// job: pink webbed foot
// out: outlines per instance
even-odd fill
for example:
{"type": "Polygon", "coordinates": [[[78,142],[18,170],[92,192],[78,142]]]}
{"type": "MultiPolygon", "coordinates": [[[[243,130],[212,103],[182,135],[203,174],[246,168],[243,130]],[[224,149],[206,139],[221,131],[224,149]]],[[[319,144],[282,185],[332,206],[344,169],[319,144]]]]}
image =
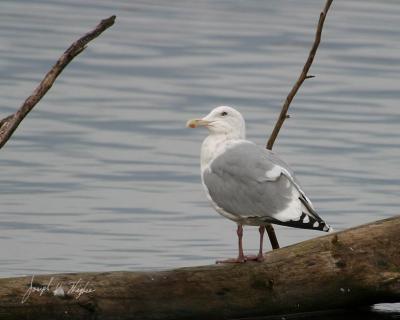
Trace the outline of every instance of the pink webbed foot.
{"type": "Polygon", "coordinates": [[[264,261],[264,256],[259,254],[257,255],[247,255],[242,257],[234,258],[223,260],[218,260],[217,259],[216,264],[225,263],[244,263],[248,261],[251,261],[260,262],[264,261]]]}
{"type": "Polygon", "coordinates": [[[257,254],[259,255],[246,255],[245,257],[246,261],[251,261],[260,262],[264,261],[265,258],[264,257],[262,254],[257,254]]]}
{"type": "Polygon", "coordinates": [[[245,263],[246,261],[246,257],[236,257],[238,258],[233,258],[222,260],[218,260],[217,259],[216,264],[231,263],[245,263]]]}

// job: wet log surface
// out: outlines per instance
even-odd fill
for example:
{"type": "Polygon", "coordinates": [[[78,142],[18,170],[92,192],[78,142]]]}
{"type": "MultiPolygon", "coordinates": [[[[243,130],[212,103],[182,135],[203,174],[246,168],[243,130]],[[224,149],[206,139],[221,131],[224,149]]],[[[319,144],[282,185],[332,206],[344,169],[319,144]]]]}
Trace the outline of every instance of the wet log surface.
{"type": "Polygon", "coordinates": [[[0,279],[0,319],[192,319],[228,319],[304,312],[362,306],[382,302],[400,302],[400,216],[392,218],[310,240],[267,253],[264,263],[254,262],[236,265],[215,265],[154,272],[115,272],[62,274],[0,279]]]}

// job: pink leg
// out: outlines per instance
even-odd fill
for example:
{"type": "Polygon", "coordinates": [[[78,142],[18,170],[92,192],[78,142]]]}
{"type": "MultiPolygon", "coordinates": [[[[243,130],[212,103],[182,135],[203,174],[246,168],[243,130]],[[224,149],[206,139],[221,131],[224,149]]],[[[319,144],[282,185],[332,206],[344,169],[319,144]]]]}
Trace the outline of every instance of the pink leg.
{"type": "Polygon", "coordinates": [[[259,251],[257,256],[253,255],[244,257],[247,259],[245,260],[254,261],[258,261],[260,262],[264,260],[263,253],[263,241],[265,229],[264,225],[259,227],[260,238],[259,251]]]}
{"type": "Polygon", "coordinates": [[[242,242],[243,234],[243,227],[242,225],[238,225],[237,229],[238,241],[238,249],[239,251],[238,256],[238,260],[241,260],[239,261],[243,262],[245,261],[245,257],[243,251],[243,246],[242,242]]]}
{"type": "Polygon", "coordinates": [[[217,260],[216,263],[243,263],[246,261],[246,257],[244,256],[243,249],[242,241],[243,235],[243,226],[238,224],[237,230],[238,242],[238,247],[239,253],[237,258],[233,258],[224,260],[217,260]]]}

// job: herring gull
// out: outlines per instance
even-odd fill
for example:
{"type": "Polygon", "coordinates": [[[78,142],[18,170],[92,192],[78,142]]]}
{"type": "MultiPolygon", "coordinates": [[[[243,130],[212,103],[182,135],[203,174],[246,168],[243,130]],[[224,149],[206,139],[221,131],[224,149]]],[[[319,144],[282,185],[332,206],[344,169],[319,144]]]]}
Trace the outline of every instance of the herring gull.
{"type": "Polygon", "coordinates": [[[235,109],[225,106],[221,106],[212,110],[208,115],[201,119],[192,119],[187,122],[187,127],[194,128],[201,126],[208,128],[209,134],[202,143],[201,154],[201,178],[207,196],[215,210],[223,216],[237,223],[237,229],[239,253],[237,258],[225,260],[216,262],[244,262],[248,260],[263,261],[263,237],[266,224],[275,224],[298,228],[318,230],[327,232],[332,231],[331,227],[322,220],[315,210],[310,200],[303,191],[289,166],[274,152],[260,147],[245,139],[245,122],[241,114],[235,109]],[[242,248],[243,225],[259,226],[260,238],[259,252],[257,256],[245,256],[242,248]]]}

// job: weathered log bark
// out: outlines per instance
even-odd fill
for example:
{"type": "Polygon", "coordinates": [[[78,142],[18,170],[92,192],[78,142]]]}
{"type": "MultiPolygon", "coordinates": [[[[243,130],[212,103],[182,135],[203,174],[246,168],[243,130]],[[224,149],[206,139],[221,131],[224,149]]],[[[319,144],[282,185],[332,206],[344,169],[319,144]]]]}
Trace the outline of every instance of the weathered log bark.
{"type": "Polygon", "coordinates": [[[268,253],[264,263],[248,263],[237,265],[218,265],[177,269],[169,271],[151,272],[118,272],[44,275],[35,277],[31,285],[31,277],[0,279],[0,319],[185,319],[221,319],[282,314],[351,307],[376,303],[400,301],[400,216],[388,219],[314,239],[268,253]],[[61,283],[65,294],[61,297],[61,289],[57,289],[60,296],[54,295],[57,283],[61,283]],[[80,282],[70,289],[73,281],[80,282]],[[43,296],[38,294],[39,287],[43,292],[43,296]],[[55,278],[47,288],[51,277],[55,278]]]}

